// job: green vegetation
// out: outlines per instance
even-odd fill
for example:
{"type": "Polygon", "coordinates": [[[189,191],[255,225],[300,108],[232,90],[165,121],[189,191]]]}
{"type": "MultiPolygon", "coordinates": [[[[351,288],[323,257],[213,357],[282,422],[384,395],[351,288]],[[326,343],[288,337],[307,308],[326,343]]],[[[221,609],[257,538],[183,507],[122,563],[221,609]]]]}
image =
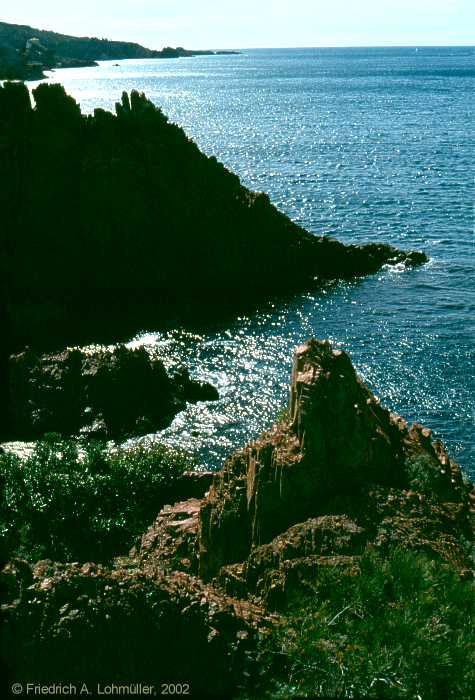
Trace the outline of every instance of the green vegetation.
{"type": "Polygon", "coordinates": [[[385,558],[378,552],[368,549],[360,561],[360,575],[345,575],[336,567],[330,567],[319,577],[313,596],[301,601],[291,609],[275,632],[261,641],[258,663],[260,679],[257,683],[257,696],[252,692],[245,697],[293,698],[297,697],[374,698],[467,699],[475,696],[474,633],[473,617],[474,599],[472,585],[446,566],[431,560],[424,554],[395,549],[385,558]]]}
{"type": "Polygon", "coordinates": [[[289,408],[287,404],[286,404],[282,406],[282,407],[278,412],[276,416],[275,423],[278,424],[287,424],[290,419],[290,413],[289,408]]]}
{"type": "Polygon", "coordinates": [[[406,470],[411,488],[420,493],[424,494],[432,499],[440,500],[450,500],[451,487],[450,480],[450,475],[447,469],[439,469],[440,465],[436,464],[426,455],[416,455],[406,460],[406,470]]]}
{"type": "Polygon", "coordinates": [[[81,453],[75,441],[62,441],[53,433],[38,443],[32,455],[24,461],[12,454],[0,455],[0,479],[3,483],[3,495],[0,508],[0,531],[6,555],[13,553],[32,562],[45,558],[62,561],[106,561],[115,555],[125,553],[153,520],[163,504],[172,498],[179,478],[183,471],[194,466],[192,459],[185,454],[159,444],[148,447],[138,446],[107,451],[101,443],[88,444],[81,453]]]}

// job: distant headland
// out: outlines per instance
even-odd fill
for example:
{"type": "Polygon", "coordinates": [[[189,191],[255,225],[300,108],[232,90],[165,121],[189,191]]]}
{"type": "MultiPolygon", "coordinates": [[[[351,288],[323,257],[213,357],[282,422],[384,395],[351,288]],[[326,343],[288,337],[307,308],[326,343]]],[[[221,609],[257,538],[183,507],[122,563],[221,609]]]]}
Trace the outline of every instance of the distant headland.
{"type": "Polygon", "coordinates": [[[237,51],[188,50],[182,47],[166,47],[161,50],[153,50],[132,42],[114,41],[104,38],[76,37],[38,29],[28,26],[0,22],[0,79],[21,80],[36,80],[44,78],[44,71],[66,67],[81,67],[97,65],[98,60],[138,59],[149,58],[155,59],[188,57],[200,55],[237,54],[237,51]]]}

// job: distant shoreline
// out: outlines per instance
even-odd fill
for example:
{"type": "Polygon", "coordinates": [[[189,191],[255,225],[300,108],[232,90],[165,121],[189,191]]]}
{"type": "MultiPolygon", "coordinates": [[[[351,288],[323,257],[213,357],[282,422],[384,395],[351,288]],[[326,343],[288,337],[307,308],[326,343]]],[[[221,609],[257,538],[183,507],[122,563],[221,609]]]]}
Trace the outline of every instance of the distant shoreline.
{"type": "MultiPolygon", "coordinates": [[[[96,67],[100,65],[99,61],[111,61],[133,60],[129,57],[124,58],[101,58],[97,60],[89,61],[85,61],[69,62],[63,65],[59,63],[51,67],[31,66],[19,67],[18,70],[13,71],[8,67],[5,68],[0,60],[0,82],[9,80],[18,81],[35,81],[49,78],[44,71],[55,71],[67,68],[77,68],[96,67]]],[[[200,56],[223,55],[240,55],[242,52],[234,51],[213,51],[188,51],[185,55],[171,56],[166,55],[159,57],[144,57],[138,58],[135,60],[160,60],[174,58],[184,58],[200,56]]]]}
{"type": "Polygon", "coordinates": [[[149,59],[160,59],[190,57],[205,55],[234,55],[240,52],[233,50],[191,50],[180,47],[167,46],[160,50],[149,49],[136,43],[86,37],[76,37],[38,29],[25,25],[18,25],[0,22],[0,80],[40,80],[46,77],[44,71],[64,68],[97,66],[100,60],[149,59]]]}

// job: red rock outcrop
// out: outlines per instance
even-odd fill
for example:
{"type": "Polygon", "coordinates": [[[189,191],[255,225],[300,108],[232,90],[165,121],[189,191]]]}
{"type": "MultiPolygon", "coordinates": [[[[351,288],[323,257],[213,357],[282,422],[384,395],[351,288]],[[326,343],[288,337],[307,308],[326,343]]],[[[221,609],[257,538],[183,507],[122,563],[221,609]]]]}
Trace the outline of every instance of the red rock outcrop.
{"type": "MultiPolygon", "coordinates": [[[[200,512],[199,551],[199,573],[206,581],[216,576],[222,566],[243,562],[253,551],[295,525],[324,514],[357,514],[357,522],[373,536],[381,527],[380,542],[390,517],[407,519],[409,513],[431,520],[431,533],[447,531],[447,517],[436,511],[440,503],[452,503],[450,522],[466,525],[468,500],[459,467],[451,461],[439,442],[431,443],[431,432],[416,424],[410,428],[404,420],[381,407],[377,399],[357,376],[345,351],[332,349],[329,343],[312,340],[296,348],[292,377],[289,419],[279,424],[248,447],[231,457],[217,476],[200,512]],[[430,487],[431,499],[411,498],[411,484],[417,489],[430,487]],[[382,514],[373,494],[377,486],[380,500],[386,498],[389,513],[382,514]]],[[[317,545],[312,553],[319,556],[323,553],[317,545]]]]}

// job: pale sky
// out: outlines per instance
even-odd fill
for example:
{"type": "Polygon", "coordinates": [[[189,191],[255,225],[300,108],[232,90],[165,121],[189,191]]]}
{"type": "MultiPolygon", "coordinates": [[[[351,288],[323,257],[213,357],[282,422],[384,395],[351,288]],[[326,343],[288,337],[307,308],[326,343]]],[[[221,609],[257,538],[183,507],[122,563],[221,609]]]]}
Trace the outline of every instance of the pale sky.
{"type": "Polygon", "coordinates": [[[201,48],[304,47],[333,46],[475,45],[475,0],[11,0],[1,0],[0,20],[76,35],[106,37],[110,39],[135,41],[152,48],[161,48],[165,45],[201,48]]]}

